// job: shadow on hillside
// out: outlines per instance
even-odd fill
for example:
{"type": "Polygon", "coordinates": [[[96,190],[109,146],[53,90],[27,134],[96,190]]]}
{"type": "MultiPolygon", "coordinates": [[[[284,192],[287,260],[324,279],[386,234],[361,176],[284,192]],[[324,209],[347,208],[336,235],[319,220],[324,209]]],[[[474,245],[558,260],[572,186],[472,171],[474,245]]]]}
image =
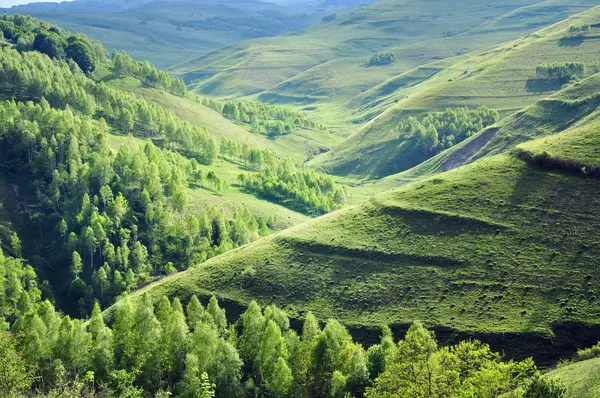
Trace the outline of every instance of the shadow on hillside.
{"type": "Polygon", "coordinates": [[[563,79],[556,80],[552,79],[552,80],[533,78],[531,78],[526,81],[526,90],[531,93],[540,93],[553,92],[559,90],[565,82],[563,79]]]}
{"type": "Polygon", "coordinates": [[[570,36],[561,38],[558,42],[559,47],[576,47],[582,44],[585,40],[585,36],[581,35],[576,35],[578,36],[570,36]]]}

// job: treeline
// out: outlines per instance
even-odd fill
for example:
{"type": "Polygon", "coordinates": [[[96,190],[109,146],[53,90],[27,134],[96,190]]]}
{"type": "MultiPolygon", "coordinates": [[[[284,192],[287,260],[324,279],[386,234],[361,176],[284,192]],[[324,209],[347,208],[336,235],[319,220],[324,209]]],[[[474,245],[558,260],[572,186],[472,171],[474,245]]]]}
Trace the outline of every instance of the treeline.
{"type": "Polygon", "coordinates": [[[227,118],[248,125],[253,132],[270,136],[278,136],[292,133],[298,129],[303,129],[326,130],[325,126],[311,120],[300,112],[282,107],[269,104],[258,101],[238,102],[222,102],[212,99],[198,97],[198,100],[204,105],[220,113],[227,118]]]}
{"type": "Polygon", "coordinates": [[[388,329],[384,327],[381,343],[366,350],[354,341],[346,329],[337,321],[329,320],[323,329],[312,314],[308,313],[300,334],[290,328],[290,321],[284,312],[273,305],[263,310],[253,301],[235,323],[229,325],[225,313],[213,295],[205,308],[195,295],[184,305],[177,297],[171,301],[165,297],[155,306],[148,294],[133,300],[127,295],[116,308],[112,327],[105,323],[99,305],[95,304],[90,321],[74,319],[56,312],[49,300],[43,300],[33,272],[20,261],[2,254],[0,249],[0,322],[6,326],[0,329],[0,396],[40,395],[68,397],[89,396],[141,397],[145,396],[216,397],[359,397],[420,396],[437,397],[462,396],[490,397],[513,389],[537,372],[532,359],[519,362],[505,362],[486,345],[476,341],[466,341],[450,347],[439,347],[433,334],[417,321],[397,344],[388,329]]]}
{"type": "Polygon", "coordinates": [[[45,54],[54,59],[63,60],[76,64],[84,73],[91,74],[98,64],[106,60],[106,52],[100,41],[91,41],[86,36],[79,34],[71,34],[64,30],[34,18],[22,15],[9,16],[5,14],[0,17],[0,31],[3,38],[13,44],[20,51],[38,51],[45,54]]]}
{"type": "Polygon", "coordinates": [[[248,190],[260,196],[280,203],[286,206],[305,213],[317,215],[326,213],[342,207],[346,200],[347,193],[344,187],[337,186],[330,176],[307,168],[295,160],[287,158],[279,161],[273,165],[265,165],[259,172],[250,174],[240,174],[237,181],[248,190]]]}
{"type": "Polygon", "coordinates": [[[187,88],[183,80],[178,78],[172,79],[167,72],[159,69],[147,61],[143,62],[138,61],[132,58],[124,51],[120,53],[114,50],[111,57],[112,61],[112,69],[114,73],[132,76],[153,87],[164,90],[180,97],[185,97],[188,93],[187,88]]]}
{"type": "Polygon", "coordinates": [[[448,108],[442,112],[428,113],[421,120],[411,116],[397,126],[400,133],[398,141],[410,141],[415,148],[428,156],[449,148],[471,136],[486,127],[495,123],[499,120],[499,114],[497,110],[483,106],[475,109],[470,109],[466,107],[448,108]]]}
{"type": "Polygon", "coordinates": [[[583,77],[585,74],[585,64],[578,62],[568,62],[564,63],[544,64],[536,66],[536,74],[538,78],[543,79],[569,79],[575,77],[583,77]]]}
{"type": "Polygon", "coordinates": [[[396,59],[395,55],[393,53],[387,52],[383,52],[385,53],[376,54],[371,56],[366,63],[367,66],[380,66],[389,65],[395,63],[396,59]]]}
{"type": "Polygon", "coordinates": [[[45,261],[54,271],[68,275],[70,269],[74,278],[67,292],[82,312],[90,310],[94,297],[107,304],[124,291],[134,288],[151,277],[171,273],[251,241],[268,232],[266,220],[258,220],[246,210],[238,211],[231,219],[220,210],[210,207],[190,213],[188,191],[189,184],[205,186],[211,189],[223,188],[223,182],[211,171],[203,171],[199,164],[174,152],[159,148],[148,142],[140,147],[123,145],[116,153],[109,147],[108,127],[105,122],[75,116],[71,110],[55,110],[43,98],[40,104],[7,102],[0,104],[0,151],[3,172],[21,181],[30,181],[25,187],[36,195],[26,203],[20,214],[30,228],[22,231],[28,238],[27,254],[44,253],[46,248],[52,248],[45,256],[45,261]]]}
{"type": "Polygon", "coordinates": [[[19,100],[33,100],[38,102],[44,97],[53,108],[65,109],[69,107],[86,116],[102,117],[117,131],[123,134],[131,133],[140,137],[147,137],[162,143],[170,149],[176,150],[205,164],[211,164],[217,154],[215,142],[206,130],[193,125],[176,117],[174,113],[156,104],[143,100],[131,93],[123,91],[103,83],[97,83],[63,61],[53,60],[38,52],[22,52],[4,47],[0,52],[0,88],[4,94],[19,100]]]}
{"type": "Polygon", "coordinates": [[[564,171],[585,176],[600,177],[600,165],[590,165],[578,160],[556,157],[558,156],[553,156],[546,152],[535,153],[519,148],[513,152],[515,156],[529,164],[545,170],[555,170],[564,171]]]}

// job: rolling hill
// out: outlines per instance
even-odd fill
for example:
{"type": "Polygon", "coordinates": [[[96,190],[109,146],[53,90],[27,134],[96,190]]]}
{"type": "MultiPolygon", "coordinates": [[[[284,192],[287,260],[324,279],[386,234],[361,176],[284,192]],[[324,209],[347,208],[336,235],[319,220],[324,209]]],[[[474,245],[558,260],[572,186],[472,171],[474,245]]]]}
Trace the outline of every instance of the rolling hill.
{"type": "MultiPolygon", "coordinates": [[[[400,333],[414,319],[421,319],[447,339],[463,336],[475,336],[502,348],[512,356],[531,356],[545,364],[573,352],[575,348],[594,343],[600,331],[600,315],[596,303],[599,283],[595,275],[595,259],[599,255],[597,241],[600,180],[577,173],[545,168],[525,162],[511,152],[481,159],[473,163],[376,196],[369,200],[289,229],[228,253],[140,290],[135,296],[150,293],[156,301],[164,294],[185,299],[194,294],[217,294],[236,305],[254,298],[262,304],[276,303],[294,317],[300,318],[310,309],[322,319],[335,317],[351,327],[365,341],[374,341],[369,331],[384,323],[400,333]]],[[[538,153],[549,150],[564,158],[573,154],[572,145],[585,136],[587,151],[577,151],[577,160],[597,166],[600,135],[589,124],[598,117],[596,112],[581,128],[566,130],[551,138],[541,138],[522,146],[526,150],[538,153]]]]}
{"type": "MultiPolygon", "coordinates": [[[[485,49],[527,34],[595,5],[592,1],[565,2],[561,1],[509,1],[497,6],[474,1],[454,2],[439,0],[424,2],[382,0],[348,13],[340,12],[336,19],[288,35],[248,41],[192,59],[170,68],[171,72],[184,78],[195,91],[208,95],[227,97],[239,97],[252,96],[268,102],[295,104],[315,111],[317,115],[330,125],[345,124],[353,119],[344,105],[354,97],[388,80],[422,65],[474,51],[485,49]],[[366,67],[365,62],[370,56],[383,51],[391,51],[396,55],[396,62],[388,66],[366,67]]],[[[415,78],[423,81],[435,71],[426,71],[415,78]]]]}
{"type": "MultiPolygon", "coordinates": [[[[393,79],[365,94],[361,106],[368,112],[367,98],[377,98],[383,105],[372,102],[377,110],[391,104],[385,111],[331,151],[313,160],[311,165],[331,173],[368,179],[379,178],[404,171],[418,165],[421,160],[410,159],[411,146],[407,146],[407,141],[399,138],[400,133],[398,126],[410,116],[418,116],[429,112],[442,111],[446,108],[486,106],[497,109],[503,117],[544,98],[561,89],[567,80],[551,80],[541,79],[536,76],[536,66],[546,63],[582,62],[587,68],[587,75],[594,73],[600,52],[597,25],[600,21],[600,8],[594,8],[521,39],[507,43],[492,50],[459,58],[456,63],[450,65],[449,60],[422,67],[393,79]],[[577,26],[590,23],[594,28],[582,34],[569,33],[571,26],[577,26]],[[426,77],[433,72],[431,77],[419,82],[419,76],[426,77]]],[[[489,135],[491,130],[487,130],[484,134],[489,135]]]]}
{"type": "Polygon", "coordinates": [[[298,4],[284,7],[270,2],[247,0],[226,3],[210,0],[151,1],[147,0],[134,1],[112,0],[107,2],[94,0],[77,0],[72,2],[50,3],[37,3],[0,10],[12,14],[28,14],[59,25],[63,28],[87,34],[90,38],[101,40],[107,49],[124,50],[139,60],[147,60],[160,67],[166,67],[185,60],[243,40],[286,33],[306,27],[318,21],[325,12],[313,7],[298,4]]]}

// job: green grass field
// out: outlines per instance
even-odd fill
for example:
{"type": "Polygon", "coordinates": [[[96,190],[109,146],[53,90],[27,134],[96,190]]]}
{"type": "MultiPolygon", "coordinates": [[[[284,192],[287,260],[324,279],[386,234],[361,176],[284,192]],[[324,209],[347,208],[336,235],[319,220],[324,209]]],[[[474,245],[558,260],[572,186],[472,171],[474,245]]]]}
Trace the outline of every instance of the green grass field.
{"type": "MultiPolygon", "coordinates": [[[[588,74],[593,73],[593,67],[600,55],[598,29],[594,28],[574,44],[565,43],[565,37],[573,38],[568,32],[569,26],[589,23],[595,26],[600,20],[600,8],[595,8],[529,36],[503,45],[491,51],[459,58],[455,64],[443,66],[449,61],[437,62],[426,70],[422,68],[387,83],[398,88],[388,94],[388,102],[397,101],[382,114],[367,124],[331,151],[314,159],[310,165],[331,173],[369,179],[382,177],[402,171],[402,159],[410,155],[397,148],[397,125],[408,116],[452,107],[467,106],[472,108],[482,105],[497,109],[506,116],[550,95],[561,89],[563,82],[547,82],[538,80],[535,73],[536,66],[542,63],[575,61],[585,63],[588,67],[588,74]],[[419,83],[417,76],[422,77],[439,69],[437,74],[419,83]],[[411,79],[416,79],[416,84],[410,84],[411,79]]],[[[377,91],[369,95],[381,102],[381,97],[377,91]]]]}

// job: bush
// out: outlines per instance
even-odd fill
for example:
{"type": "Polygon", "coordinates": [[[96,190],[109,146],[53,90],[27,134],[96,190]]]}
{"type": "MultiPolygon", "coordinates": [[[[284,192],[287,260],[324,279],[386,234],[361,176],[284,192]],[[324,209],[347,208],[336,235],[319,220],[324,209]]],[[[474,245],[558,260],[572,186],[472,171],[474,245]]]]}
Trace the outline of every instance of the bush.
{"type": "Polygon", "coordinates": [[[589,32],[591,29],[591,25],[589,24],[585,24],[581,26],[577,26],[571,25],[569,28],[569,32],[572,33],[589,32]]]}
{"type": "Polygon", "coordinates": [[[389,65],[393,64],[396,60],[396,56],[392,53],[386,52],[374,55],[370,57],[367,63],[367,66],[380,66],[389,65]]]}
{"type": "Polygon", "coordinates": [[[577,353],[577,360],[585,360],[593,358],[598,357],[600,356],[600,342],[592,347],[586,349],[578,350],[577,353]]]}
{"type": "Polygon", "coordinates": [[[561,398],[565,396],[566,392],[566,388],[557,382],[550,380],[544,379],[539,376],[537,376],[527,385],[524,393],[522,398],[561,398]]]}
{"type": "Polygon", "coordinates": [[[569,62],[561,64],[559,63],[551,64],[546,64],[538,65],[536,69],[536,73],[539,79],[562,79],[576,77],[582,77],[585,73],[585,66],[583,63],[575,62],[569,62]]]}

